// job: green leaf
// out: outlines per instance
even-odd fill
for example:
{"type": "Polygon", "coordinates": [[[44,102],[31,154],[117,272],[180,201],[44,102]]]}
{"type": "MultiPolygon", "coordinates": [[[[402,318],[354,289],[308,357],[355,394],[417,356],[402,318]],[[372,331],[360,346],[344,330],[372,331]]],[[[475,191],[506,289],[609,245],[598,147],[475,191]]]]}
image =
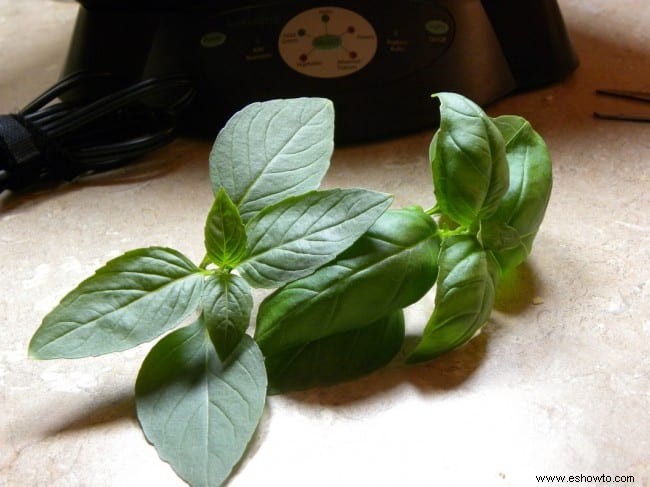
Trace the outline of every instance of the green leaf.
{"type": "Polygon", "coordinates": [[[489,220],[484,220],[481,223],[477,237],[482,247],[487,250],[498,251],[512,249],[521,245],[521,239],[518,231],[505,223],[489,220]]]}
{"type": "Polygon", "coordinates": [[[153,339],[174,327],[196,310],[200,302],[203,285],[203,274],[191,261],[177,251],[168,248],[152,247],[130,251],[109,262],[65,297],[56,308],[46,316],[30,342],[29,351],[31,356],[38,359],[73,358],[99,355],[128,349],[153,339]]]}
{"type": "Polygon", "coordinates": [[[156,344],[146,358],[139,373],[135,387],[137,415],[147,439],[153,444],[161,458],[169,463],[181,478],[194,487],[215,487],[224,482],[241,458],[257,427],[264,408],[267,383],[263,358],[254,341],[246,335],[227,361],[222,363],[218,358],[202,323],[198,321],[192,325],[175,331],[156,344]]]}
{"type": "Polygon", "coordinates": [[[289,197],[317,189],[328,168],[333,149],[334,111],[331,101],[321,98],[299,98],[283,100],[273,100],[249,105],[233,116],[218,135],[210,155],[210,176],[215,194],[223,187],[238,207],[245,222],[265,207],[289,197]]]}
{"type": "Polygon", "coordinates": [[[205,229],[205,245],[209,259],[220,267],[232,268],[236,267],[246,253],[246,236],[245,227],[237,208],[230,199],[226,191],[222,188],[217,193],[212,207],[207,218],[205,229]]]}
{"type": "Polygon", "coordinates": [[[312,341],[367,325],[419,300],[434,285],[437,274],[437,259],[440,243],[435,222],[419,208],[390,210],[383,214],[363,236],[337,258],[307,277],[289,283],[266,298],[259,307],[255,337],[266,356],[273,355],[285,349],[299,347],[312,341]]]}
{"type": "Polygon", "coordinates": [[[552,164],[549,152],[543,140],[525,119],[515,116],[502,116],[493,120],[506,139],[506,152],[510,175],[510,186],[499,207],[488,221],[506,224],[516,230],[520,237],[520,243],[515,247],[495,252],[494,254],[501,267],[502,272],[506,272],[523,262],[531,252],[533,242],[543,220],[552,190],[552,164]]]}
{"type": "Polygon", "coordinates": [[[498,277],[498,266],[492,256],[491,252],[483,250],[474,237],[466,235],[462,235],[449,238],[443,241],[439,262],[439,269],[434,312],[426,326],[420,341],[408,358],[408,362],[418,362],[432,359],[461,346],[470,340],[487,321],[493,308],[498,277]]]}
{"type": "Polygon", "coordinates": [[[440,127],[432,141],[430,151],[435,194],[438,206],[443,213],[460,224],[468,228],[481,219],[487,218],[495,212],[508,188],[508,165],[506,159],[504,139],[497,127],[478,105],[460,95],[452,93],[441,93],[436,96],[440,99],[440,127]]]}
{"type": "Polygon", "coordinates": [[[390,195],[359,189],[334,189],[293,197],[265,209],[247,224],[248,244],[247,257],[238,268],[241,274],[254,287],[272,288],[305,276],[330,261],[347,248],[365,232],[389,206],[392,200],[390,195]]]}
{"type": "Polygon", "coordinates": [[[213,274],[206,280],[202,303],[203,313],[203,318],[214,346],[221,360],[225,360],[236,347],[244,335],[249,325],[251,313],[253,306],[253,300],[250,288],[244,279],[239,276],[225,272],[213,274]]]}
{"type": "Polygon", "coordinates": [[[296,348],[290,349],[266,358],[266,365],[269,378],[269,394],[275,394],[321,386],[331,385],[350,380],[366,375],[388,364],[397,354],[403,345],[405,330],[403,314],[400,309],[391,314],[361,328],[327,337],[296,348]]]}

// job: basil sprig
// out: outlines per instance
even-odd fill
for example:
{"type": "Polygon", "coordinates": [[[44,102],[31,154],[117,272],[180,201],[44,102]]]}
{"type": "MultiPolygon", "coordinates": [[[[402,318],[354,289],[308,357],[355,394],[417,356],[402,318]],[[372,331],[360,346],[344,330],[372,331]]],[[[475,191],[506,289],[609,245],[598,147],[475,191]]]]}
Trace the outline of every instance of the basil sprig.
{"type": "Polygon", "coordinates": [[[550,156],[543,140],[522,117],[510,116],[491,118],[473,102],[454,93],[441,93],[436,95],[440,102],[441,124],[430,145],[430,157],[437,205],[431,212],[440,219],[442,243],[438,260],[440,268],[436,284],[435,308],[416,347],[407,359],[410,363],[433,359],[468,342],[488,320],[494,304],[496,290],[500,277],[524,261],[532,249],[532,244],[544,216],[552,188],[552,169],[550,156]]]}
{"type": "Polygon", "coordinates": [[[183,479],[193,486],[216,486],[225,480],[239,461],[260,420],[265,402],[267,381],[264,358],[256,342],[247,334],[253,305],[251,287],[275,287],[310,274],[343,252],[373,224],[392,202],[390,195],[362,189],[337,189],[318,191],[333,149],[333,105],[326,99],[298,99],[254,104],[242,110],[221,130],[210,156],[211,177],[215,198],[204,225],[205,259],[198,267],[177,250],[156,247],[134,250],[111,261],[67,295],[45,319],[28,346],[31,356],[38,359],[75,358],[121,351],[149,341],[179,326],[187,317],[196,314],[195,323],[172,332],[157,343],[145,359],[137,379],[135,393],[138,418],[147,438],[183,479]]]}
{"type": "Polygon", "coordinates": [[[210,155],[210,177],[215,197],[204,226],[205,259],[198,265],[175,249],[156,247],[133,250],[107,263],[62,299],[59,305],[46,316],[29,343],[29,354],[37,359],[76,358],[125,350],[166,335],[149,350],[135,384],[136,413],[146,437],[184,480],[194,487],[215,486],[226,481],[246,450],[262,416],[267,395],[350,380],[387,365],[403,352],[408,363],[430,360],[467,343],[489,319],[500,277],[527,259],[548,204],[552,184],[551,159],[542,139],[523,118],[514,116],[489,117],[474,102],[454,93],[439,93],[441,124],[429,149],[436,206],[427,212],[418,206],[388,210],[392,196],[359,188],[318,190],[333,152],[333,105],[326,99],[306,98],[255,103],[236,113],[219,133],[210,155]],[[414,349],[404,353],[405,327],[403,308],[418,301],[435,286],[435,307],[414,349]],[[252,288],[275,289],[259,304],[253,337],[248,334],[254,309],[252,288]]]}

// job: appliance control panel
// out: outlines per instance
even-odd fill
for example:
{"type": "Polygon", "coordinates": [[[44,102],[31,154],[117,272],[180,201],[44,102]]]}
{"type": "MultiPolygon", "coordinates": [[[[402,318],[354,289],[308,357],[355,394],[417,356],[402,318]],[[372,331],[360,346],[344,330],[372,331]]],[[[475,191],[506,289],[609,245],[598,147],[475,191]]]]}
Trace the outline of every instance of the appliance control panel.
{"type": "MultiPolygon", "coordinates": [[[[519,88],[531,88],[560,79],[578,66],[556,0],[499,1],[495,0],[78,0],[82,5],[64,72],[68,74],[80,71],[113,72],[128,80],[179,74],[192,77],[196,84],[196,97],[183,124],[190,130],[212,135],[228,116],[247,104],[264,99],[317,96],[332,99],[337,113],[336,134],[349,141],[376,138],[430,126],[439,114],[431,94],[441,91],[458,91],[481,105],[497,99],[519,88]],[[115,37],[117,25],[121,34],[115,37]]],[[[87,96],[81,88],[77,96],[87,96]]]]}
{"type": "Polygon", "coordinates": [[[250,75],[256,72],[265,77],[265,82],[324,82],[334,80],[361,85],[385,82],[412,74],[430,65],[448,49],[453,42],[455,31],[454,19],[448,10],[434,2],[407,0],[399,2],[345,2],[345,6],[339,5],[314,6],[309,2],[284,2],[223,12],[217,18],[204,18],[199,42],[204,65],[208,72],[219,78],[237,73],[244,79],[260,79],[250,75]]]}
{"type": "Polygon", "coordinates": [[[375,56],[378,43],[376,31],[369,21],[354,11],[339,7],[318,7],[301,12],[288,21],[281,30],[278,41],[278,50],[283,61],[291,68],[303,75],[320,78],[336,78],[349,75],[364,68],[375,56]]]}

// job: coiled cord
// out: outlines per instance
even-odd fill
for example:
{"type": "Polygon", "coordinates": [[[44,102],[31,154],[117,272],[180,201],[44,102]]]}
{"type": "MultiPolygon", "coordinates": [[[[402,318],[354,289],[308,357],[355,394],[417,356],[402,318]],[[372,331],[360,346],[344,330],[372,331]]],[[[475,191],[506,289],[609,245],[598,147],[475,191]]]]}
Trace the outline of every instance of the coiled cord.
{"type": "MultiPolygon", "coordinates": [[[[42,182],[60,180],[71,180],[82,175],[108,170],[125,165],[143,155],[168,143],[174,138],[178,116],[194,97],[194,89],[190,79],[180,76],[170,76],[148,79],[103,95],[70,102],[60,100],[67,94],[77,91],[89,92],[98,91],[94,85],[120,82],[113,75],[99,73],[77,73],[64,78],[15,114],[0,116],[0,190],[21,190],[42,182]]],[[[101,92],[106,93],[106,87],[101,87],[101,92]]]]}

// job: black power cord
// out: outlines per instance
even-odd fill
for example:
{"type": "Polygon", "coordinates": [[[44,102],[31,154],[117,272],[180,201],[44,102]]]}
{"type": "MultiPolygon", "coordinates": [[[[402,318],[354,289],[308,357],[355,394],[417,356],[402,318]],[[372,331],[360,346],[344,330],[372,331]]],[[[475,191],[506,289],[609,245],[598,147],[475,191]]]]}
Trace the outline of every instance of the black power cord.
{"type": "Polygon", "coordinates": [[[77,73],[64,78],[15,114],[0,116],[0,190],[21,190],[42,182],[61,180],[68,181],[80,176],[108,170],[125,165],[148,152],[163,146],[173,139],[178,118],[183,109],[189,105],[194,95],[194,88],[190,79],[180,76],[153,78],[107,92],[106,85],[97,90],[98,85],[114,84],[120,81],[109,74],[93,73],[77,73]],[[66,101],[66,95],[76,92],[98,92],[103,94],[87,97],[78,97],[73,101],[66,101]]]}

